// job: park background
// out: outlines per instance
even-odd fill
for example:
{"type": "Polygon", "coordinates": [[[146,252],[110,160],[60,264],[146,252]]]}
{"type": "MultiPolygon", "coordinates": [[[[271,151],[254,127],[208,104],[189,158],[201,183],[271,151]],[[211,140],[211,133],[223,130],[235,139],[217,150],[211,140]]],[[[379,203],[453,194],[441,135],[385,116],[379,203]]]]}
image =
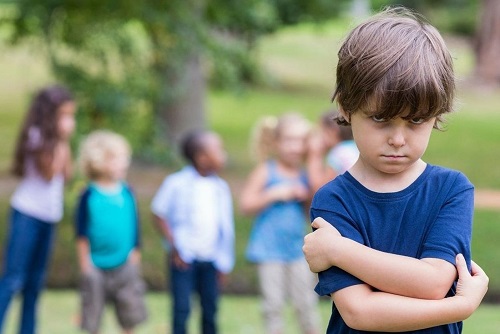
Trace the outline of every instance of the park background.
{"type": "MultiPolygon", "coordinates": [[[[88,1],[87,6],[71,0],[26,1],[0,1],[0,74],[0,132],[3,143],[0,147],[0,218],[0,254],[3,249],[10,198],[17,181],[9,175],[10,160],[20,123],[34,91],[46,84],[62,81],[74,90],[79,101],[78,132],[72,143],[76,157],[79,139],[94,128],[110,128],[123,134],[133,143],[135,155],[128,179],[138,194],[143,232],[143,272],[149,288],[148,301],[150,320],[139,333],[165,333],[169,327],[168,296],[166,292],[165,255],[153,226],[149,209],[150,200],[165,176],[179,168],[182,164],[175,151],[175,144],[181,132],[192,126],[208,126],[221,134],[229,154],[229,165],[221,175],[228,180],[235,198],[237,264],[225,289],[220,315],[222,333],[261,333],[261,329],[255,268],[245,261],[244,254],[252,219],[239,215],[237,199],[241,186],[254,163],[247,147],[252,125],[262,116],[297,110],[314,122],[322,112],[332,107],[330,97],[334,88],[336,55],[343,37],[366,12],[365,4],[376,10],[395,1],[273,1],[247,0],[239,2],[223,1],[170,1],[162,6],[154,2],[88,1]]],[[[457,112],[449,116],[445,132],[434,132],[424,158],[427,162],[461,170],[471,179],[479,193],[500,191],[500,170],[497,165],[500,155],[500,93],[500,63],[493,63],[485,70],[478,66],[481,47],[500,44],[499,31],[482,33],[488,12],[500,18],[499,1],[459,0],[399,1],[424,13],[443,33],[454,59],[457,76],[457,112]]],[[[74,204],[85,182],[79,174],[67,187],[65,219],[59,225],[57,242],[48,278],[48,291],[41,300],[41,333],[75,333],[79,307],[77,294],[78,274],[72,220],[74,204]]],[[[477,206],[474,219],[473,257],[490,276],[490,288],[484,304],[465,324],[465,333],[497,333],[500,326],[499,307],[495,304],[500,298],[500,211],[490,198],[490,206],[477,206]]],[[[113,318],[107,314],[104,333],[117,333],[113,318]]],[[[326,327],[330,306],[326,299],[320,304],[323,321],[326,327]]],[[[8,333],[13,333],[18,304],[12,308],[8,333]]],[[[293,315],[289,312],[289,333],[295,333],[293,315]]]]}

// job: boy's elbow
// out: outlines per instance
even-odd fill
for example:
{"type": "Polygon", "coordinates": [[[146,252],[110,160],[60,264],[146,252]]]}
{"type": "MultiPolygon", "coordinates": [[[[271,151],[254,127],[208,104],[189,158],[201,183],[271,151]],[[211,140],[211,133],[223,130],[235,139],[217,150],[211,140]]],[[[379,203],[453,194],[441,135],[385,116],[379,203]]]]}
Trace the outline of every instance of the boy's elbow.
{"type": "Polygon", "coordinates": [[[445,298],[451,288],[451,284],[448,283],[450,282],[438,282],[432,286],[428,289],[426,290],[426,294],[425,299],[434,300],[439,300],[445,298]]]}
{"type": "Polygon", "coordinates": [[[368,323],[366,323],[367,316],[366,312],[363,311],[361,303],[355,301],[352,302],[344,303],[341,307],[337,307],[340,313],[342,318],[347,326],[355,330],[364,331],[369,331],[373,329],[368,323]]]}
{"type": "Polygon", "coordinates": [[[363,329],[359,328],[360,323],[360,319],[358,315],[358,312],[356,312],[356,309],[343,307],[342,309],[338,308],[342,318],[348,327],[349,327],[356,330],[361,330],[363,329]]]}
{"type": "Polygon", "coordinates": [[[365,331],[380,331],[380,325],[378,317],[376,313],[380,307],[380,303],[372,298],[372,292],[370,287],[365,285],[361,286],[355,286],[345,289],[340,290],[334,294],[334,303],[346,325],[354,330],[365,331]],[[348,289],[354,293],[349,292],[348,289]]]}

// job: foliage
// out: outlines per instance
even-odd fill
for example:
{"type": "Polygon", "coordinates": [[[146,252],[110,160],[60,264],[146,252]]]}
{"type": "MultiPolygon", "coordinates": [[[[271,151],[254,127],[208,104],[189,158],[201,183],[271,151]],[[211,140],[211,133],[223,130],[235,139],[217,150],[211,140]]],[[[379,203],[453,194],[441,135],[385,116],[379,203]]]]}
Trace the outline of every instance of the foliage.
{"type": "Polygon", "coordinates": [[[260,36],[274,31],[283,25],[295,24],[305,20],[320,20],[331,18],[345,1],[265,0],[164,1],[96,0],[82,2],[75,0],[20,0],[14,2],[15,8],[5,20],[14,27],[10,40],[15,43],[32,36],[42,37],[42,45],[57,79],[65,83],[78,93],[78,100],[85,113],[79,113],[79,133],[88,133],[91,129],[107,127],[126,134],[143,157],[155,158],[164,150],[165,124],[158,122],[160,113],[190,88],[180,82],[191,54],[203,55],[208,69],[212,72],[212,83],[220,87],[236,87],[243,81],[252,82],[257,80],[259,73],[252,50],[260,36]]]}
{"type": "Polygon", "coordinates": [[[402,5],[416,10],[424,14],[439,30],[461,35],[469,36],[473,36],[476,30],[477,22],[477,15],[479,4],[479,0],[372,0],[372,8],[376,10],[389,5],[402,5]]]}

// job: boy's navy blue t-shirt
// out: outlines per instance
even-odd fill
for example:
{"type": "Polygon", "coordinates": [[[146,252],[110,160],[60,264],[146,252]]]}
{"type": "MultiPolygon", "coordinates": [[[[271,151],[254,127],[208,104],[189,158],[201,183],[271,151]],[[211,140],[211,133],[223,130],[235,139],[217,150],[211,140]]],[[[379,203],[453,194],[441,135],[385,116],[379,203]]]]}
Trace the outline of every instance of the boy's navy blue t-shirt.
{"type": "MultiPolygon", "coordinates": [[[[474,187],[462,173],[437,166],[427,165],[425,171],[408,187],[402,191],[391,193],[379,193],[371,191],[362,185],[347,172],[337,177],[319,190],[314,197],[311,207],[311,219],[322,217],[338,229],[342,236],[349,238],[369,247],[385,252],[407,256],[419,259],[426,258],[436,258],[446,260],[454,265],[456,255],[462,252],[470,269],[471,253],[470,249],[474,198],[474,187]]],[[[316,292],[321,295],[327,295],[344,288],[364,282],[335,266],[320,273],[316,292]]],[[[334,305],[326,334],[367,333],[349,328],[342,319],[334,305]]],[[[408,333],[461,333],[461,322],[408,333]]],[[[455,295],[455,286],[449,291],[448,296],[455,295]]]]}

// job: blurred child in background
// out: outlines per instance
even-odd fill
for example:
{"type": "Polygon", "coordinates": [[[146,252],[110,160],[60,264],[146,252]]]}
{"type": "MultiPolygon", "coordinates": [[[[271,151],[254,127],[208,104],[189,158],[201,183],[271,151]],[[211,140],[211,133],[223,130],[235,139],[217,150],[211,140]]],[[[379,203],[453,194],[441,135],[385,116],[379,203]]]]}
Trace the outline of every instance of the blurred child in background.
{"type": "Polygon", "coordinates": [[[83,173],[91,181],[79,199],[76,218],[77,249],[81,276],[82,321],[81,328],[93,334],[98,333],[104,308],[108,300],[114,303],[117,319],[124,333],[132,333],[134,328],[147,318],[144,300],[145,286],[140,274],[140,251],[139,247],[140,231],[137,205],[135,197],[125,179],[131,156],[131,151],[128,143],[122,136],[109,131],[99,130],[90,134],[82,143],[80,153],[80,162],[83,173]]]}
{"type": "Polygon", "coordinates": [[[349,125],[343,126],[339,125],[335,120],[338,116],[338,111],[330,111],[321,115],[319,127],[319,131],[311,134],[308,144],[307,168],[309,180],[314,193],[323,185],[338,175],[342,174],[351,167],[352,167],[358,158],[359,152],[353,139],[352,130],[349,125]]]}
{"type": "Polygon", "coordinates": [[[182,154],[189,164],[181,170],[166,177],[152,201],[151,208],[155,218],[156,226],[164,239],[166,248],[169,253],[169,267],[172,298],[173,334],[185,334],[191,307],[190,303],[192,292],[196,291],[199,296],[202,310],[201,333],[206,334],[217,333],[217,314],[220,284],[224,281],[225,275],[232,270],[234,263],[234,229],[232,200],[230,190],[226,182],[218,176],[226,161],[226,155],[221,138],[215,133],[204,130],[196,130],[187,134],[181,142],[182,154]]]}
{"type": "Polygon", "coordinates": [[[302,252],[303,239],[308,225],[305,213],[311,196],[306,174],[303,165],[307,147],[306,141],[310,128],[309,122],[298,114],[290,113],[277,118],[271,117],[264,118],[256,129],[255,138],[257,153],[262,161],[251,173],[241,193],[240,202],[241,210],[245,215],[256,215],[247,250],[247,260],[257,264],[260,287],[263,299],[263,311],[267,333],[272,334],[284,333],[283,308],[288,297],[290,297],[300,323],[303,333],[318,333],[317,297],[314,292],[315,278],[309,269],[302,252]]]}
{"type": "Polygon", "coordinates": [[[13,296],[18,292],[22,292],[22,306],[19,333],[26,334],[34,333],[36,329],[36,312],[38,297],[44,285],[47,265],[51,255],[56,224],[63,217],[63,193],[65,180],[71,176],[71,154],[69,140],[75,128],[75,115],[76,107],[72,95],[66,88],[59,86],[51,86],[41,90],[34,98],[23,123],[14,153],[13,174],[22,179],[11,199],[11,210],[9,231],[5,246],[2,277],[0,279],[0,333],[3,326],[6,312],[13,296]]]}

